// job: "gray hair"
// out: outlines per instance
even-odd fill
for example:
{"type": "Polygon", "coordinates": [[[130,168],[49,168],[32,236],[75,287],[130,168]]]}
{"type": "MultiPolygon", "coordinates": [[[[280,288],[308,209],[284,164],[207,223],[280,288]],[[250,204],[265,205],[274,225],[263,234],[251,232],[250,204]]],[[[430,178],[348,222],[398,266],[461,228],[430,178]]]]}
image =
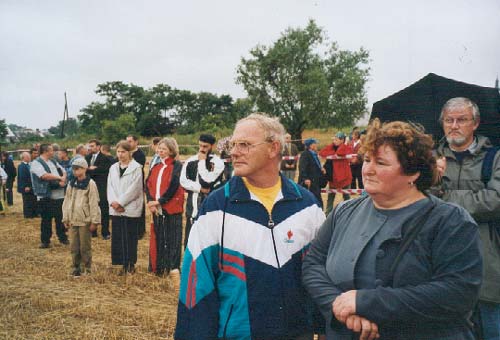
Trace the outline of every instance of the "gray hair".
{"type": "Polygon", "coordinates": [[[85,148],[85,145],[81,144],[78,144],[75,149],[75,153],[78,154],[82,151],[81,150],[85,148]]]}
{"type": "Polygon", "coordinates": [[[175,139],[170,137],[165,137],[167,138],[164,138],[158,142],[158,145],[163,144],[169,149],[171,158],[175,158],[179,153],[179,148],[177,143],[175,139]]]}
{"type": "Polygon", "coordinates": [[[236,126],[244,122],[249,121],[254,121],[264,132],[265,136],[265,140],[270,142],[275,141],[279,141],[282,150],[285,144],[285,136],[286,132],[284,126],[280,123],[279,118],[275,117],[270,117],[268,114],[260,112],[255,112],[246,117],[239,120],[236,124],[236,126]]]}
{"type": "Polygon", "coordinates": [[[452,111],[456,109],[467,109],[472,108],[473,117],[474,121],[478,122],[480,117],[480,112],[478,107],[476,103],[469,99],[464,97],[457,97],[449,99],[442,108],[439,120],[442,121],[445,112],[452,111]]]}
{"type": "Polygon", "coordinates": [[[31,156],[29,152],[23,151],[25,152],[22,152],[20,156],[21,156],[21,160],[22,160],[26,157],[30,159],[31,161],[31,156]]]}

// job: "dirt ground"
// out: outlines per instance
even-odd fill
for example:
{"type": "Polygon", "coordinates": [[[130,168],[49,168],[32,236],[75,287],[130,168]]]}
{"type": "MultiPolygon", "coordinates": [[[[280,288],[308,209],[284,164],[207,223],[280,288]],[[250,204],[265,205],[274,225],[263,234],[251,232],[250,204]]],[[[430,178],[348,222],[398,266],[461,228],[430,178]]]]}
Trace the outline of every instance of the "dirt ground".
{"type": "Polygon", "coordinates": [[[24,219],[22,213],[22,198],[17,192],[14,198],[14,206],[9,208],[5,216],[0,215],[0,300],[0,339],[173,339],[172,335],[175,327],[177,298],[173,291],[172,284],[168,278],[160,278],[147,272],[149,241],[149,234],[139,241],[137,271],[134,275],[118,276],[119,267],[111,267],[110,242],[97,238],[92,238],[93,270],[92,275],[75,278],[70,275],[71,259],[69,247],[59,243],[54,231],[50,249],[39,249],[40,239],[40,219],[24,219]]]}

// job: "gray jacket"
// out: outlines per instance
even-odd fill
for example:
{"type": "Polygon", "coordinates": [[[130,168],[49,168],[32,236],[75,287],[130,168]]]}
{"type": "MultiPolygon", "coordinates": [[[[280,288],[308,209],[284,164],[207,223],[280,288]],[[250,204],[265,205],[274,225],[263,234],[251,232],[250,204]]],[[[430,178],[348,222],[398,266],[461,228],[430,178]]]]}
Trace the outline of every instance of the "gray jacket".
{"type": "Polygon", "coordinates": [[[471,155],[464,158],[461,164],[457,161],[454,154],[447,145],[439,145],[438,150],[439,154],[445,156],[447,162],[446,171],[441,181],[442,199],[446,201],[455,203],[465,208],[479,225],[484,261],[484,274],[483,283],[479,300],[500,303],[500,234],[487,224],[494,220],[500,221],[500,152],[497,152],[493,162],[492,176],[486,188],[481,179],[482,164],[486,153],[486,149],[492,146],[487,137],[477,136],[477,146],[471,155]]]}
{"type": "Polygon", "coordinates": [[[431,195],[432,200],[436,205],[416,238],[402,257],[392,277],[390,269],[406,232],[402,225],[394,229],[375,252],[366,256],[375,256],[376,288],[359,289],[356,284],[355,269],[361,254],[367,245],[383,227],[387,217],[375,209],[370,196],[343,202],[330,214],[312,243],[309,252],[303,261],[303,283],[327,320],[326,339],[349,340],[358,338],[332,315],[332,303],[341,293],[351,290],[357,290],[356,301],[356,314],[375,322],[379,327],[381,339],[456,340],[473,339],[468,318],[478,298],[482,271],[481,258],[477,225],[466,211],[457,205],[446,203],[431,195]]]}

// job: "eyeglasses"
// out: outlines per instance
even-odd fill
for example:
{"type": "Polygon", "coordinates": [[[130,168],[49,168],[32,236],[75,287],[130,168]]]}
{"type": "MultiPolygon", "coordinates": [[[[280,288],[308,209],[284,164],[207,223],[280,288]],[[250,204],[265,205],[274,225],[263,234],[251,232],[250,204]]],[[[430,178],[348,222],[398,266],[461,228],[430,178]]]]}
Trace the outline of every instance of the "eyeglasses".
{"type": "Polygon", "coordinates": [[[229,147],[232,152],[235,148],[237,152],[244,154],[245,154],[249,153],[250,149],[259,145],[265,144],[267,143],[271,143],[271,141],[266,141],[252,144],[247,142],[241,142],[235,141],[237,142],[229,142],[229,147]]]}
{"type": "Polygon", "coordinates": [[[461,126],[466,125],[469,121],[473,121],[475,119],[471,118],[466,118],[460,117],[462,118],[445,118],[442,120],[445,125],[449,125],[450,126],[456,123],[457,125],[461,126]]]}

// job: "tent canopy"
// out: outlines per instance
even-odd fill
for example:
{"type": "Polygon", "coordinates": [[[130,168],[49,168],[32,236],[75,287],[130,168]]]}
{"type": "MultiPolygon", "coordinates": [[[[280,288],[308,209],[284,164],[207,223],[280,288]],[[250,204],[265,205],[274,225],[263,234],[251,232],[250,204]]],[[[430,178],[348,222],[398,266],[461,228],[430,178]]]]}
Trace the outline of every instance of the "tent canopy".
{"type": "Polygon", "coordinates": [[[406,88],[386,98],[374,103],[371,114],[370,119],[377,117],[383,122],[397,120],[414,122],[423,125],[428,133],[432,134],[436,142],[444,136],[439,120],[441,109],[447,100],[456,97],[467,97],[478,105],[480,112],[480,125],[475,133],[489,137],[493,144],[500,145],[500,95],[497,89],[464,83],[430,73],[424,77],[406,88]]]}

